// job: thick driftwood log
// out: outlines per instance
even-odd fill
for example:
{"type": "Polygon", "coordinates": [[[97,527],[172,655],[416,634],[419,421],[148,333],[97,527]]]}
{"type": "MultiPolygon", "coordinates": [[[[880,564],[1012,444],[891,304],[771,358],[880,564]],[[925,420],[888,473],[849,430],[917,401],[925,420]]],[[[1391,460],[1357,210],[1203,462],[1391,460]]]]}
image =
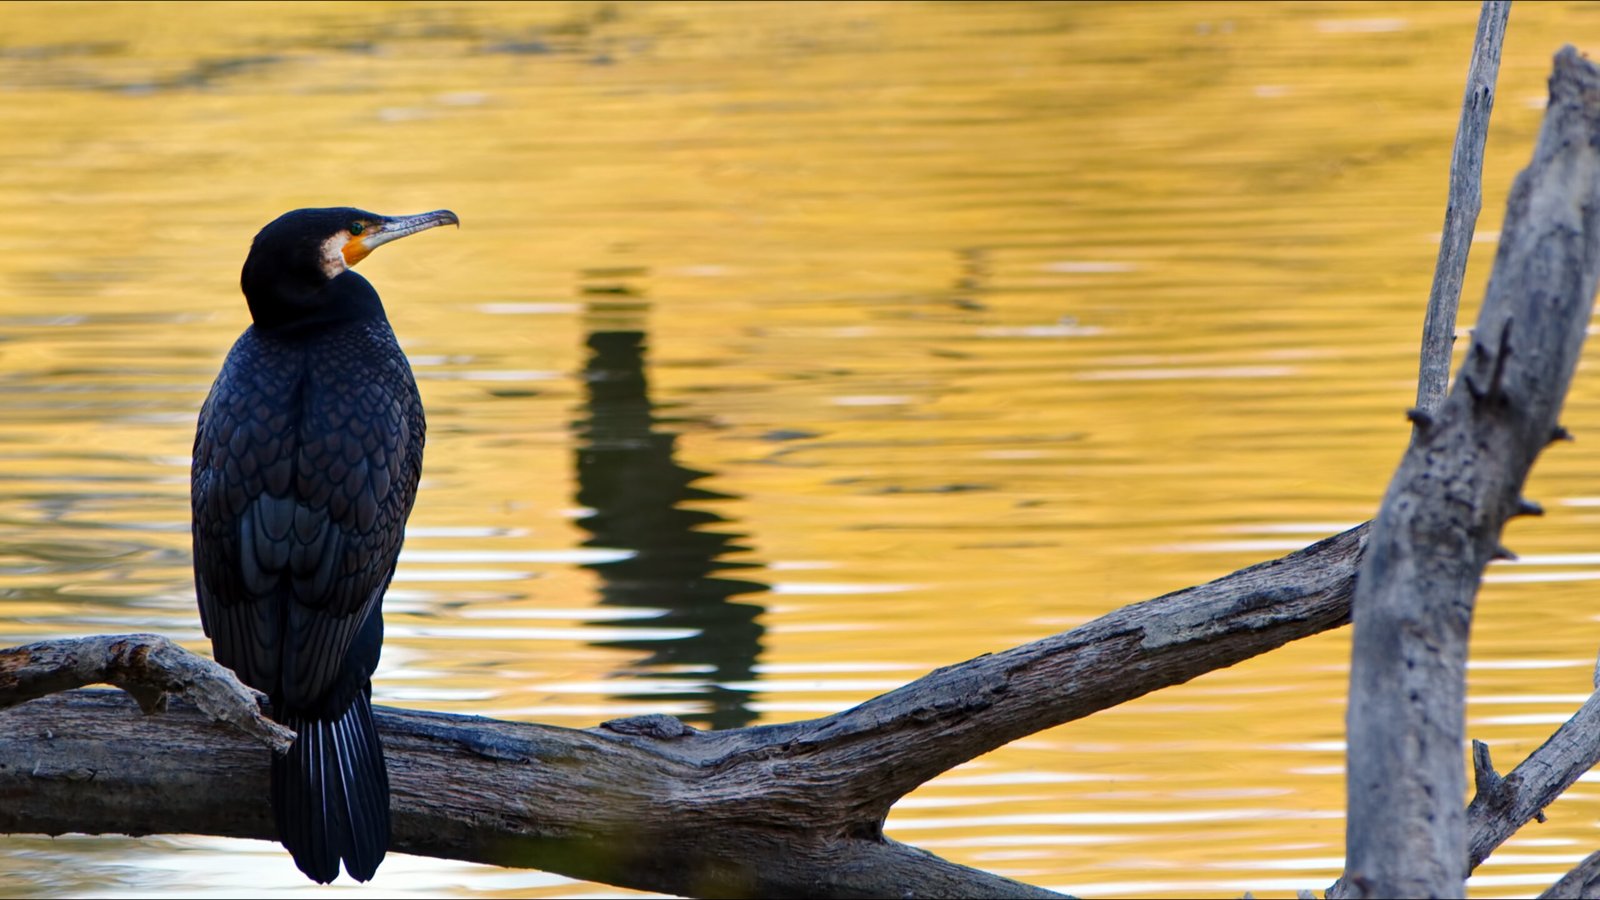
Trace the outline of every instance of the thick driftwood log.
{"type": "Polygon", "coordinates": [[[1600,73],[1570,46],[1556,56],[1550,99],[1532,163],[1513,184],[1495,264],[1469,352],[1451,394],[1435,416],[1423,416],[1378,514],[1357,585],[1348,725],[1347,884],[1357,897],[1463,896],[1467,864],[1463,745],[1465,660],[1473,606],[1482,570],[1493,557],[1506,555],[1499,536],[1508,517],[1539,511],[1519,494],[1534,459],[1558,432],[1557,417],[1580,352],[1600,273],[1600,73]]]}
{"type": "Polygon", "coordinates": [[[1416,409],[1435,414],[1443,402],[1448,384],[1458,305],[1476,223],[1481,207],[1481,175],[1485,145],[1511,0],[1487,0],[1482,5],[1450,167],[1450,183],[1439,252],[1429,298],[1422,337],[1416,409]]]}
{"type": "MultiPolygon", "coordinates": [[[[537,867],[577,877],[692,896],[880,896],[893,889],[925,896],[1057,897],[1054,893],[956,865],[891,841],[811,829],[837,809],[838,799],[816,796],[809,778],[784,778],[784,767],[801,765],[770,754],[777,745],[748,745],[738,732],[697,733],[670,719],[627,720],[587,731],[382,708],[376,712],[390,770],[395,850],[506,866],[537,867]]],[[[77,690],[26,704],[0,718],[15,739],[0,744],[0,831],[38,832],[97,831],[128,833],[190,832],[272,839],[265,749],[180,703],[165,715],[144,718],[120,693],[77,690]]]]}
{"type": "MultiPolygon", "coordinates": [[[[1124,608],[1063,634],[945,668],[845,712],[811,721],[717,732],[697,732],[666,716],[622,720],[585,731],[386,709],[378,713],[394,790],[395,850],[543,870],[630,887],[702,896],[1053,896],[1048,892],[950,863],[883,837],[882,822],[896,799],[944,770],[1020,738],[1347,622],[1353,578],[1367,527],[1361,526],[1278,560],[1250,567],[1210,583],[1124,608]]],[[[0,711],[0,833],[196,833],[271,839],[264,747],[181,706],[167,715],[140,717],[116,694],[74,691],[0,711]]],[[[40,644],[12,653],[43,659],[40,644]]]]}

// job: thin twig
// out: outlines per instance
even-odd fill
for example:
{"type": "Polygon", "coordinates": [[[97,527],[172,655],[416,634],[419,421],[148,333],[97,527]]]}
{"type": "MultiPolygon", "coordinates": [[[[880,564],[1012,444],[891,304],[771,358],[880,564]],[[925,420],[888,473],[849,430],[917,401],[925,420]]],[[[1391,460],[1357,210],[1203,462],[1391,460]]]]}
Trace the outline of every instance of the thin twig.
{"type": "Polygon", "coordinates": [[[1450,168],[1450,183],[1442,236],[1423,331],[1416,408],[1427,413],[1437,413],[1447,391],[1459,299],[1481,201],[1481,183],[1484,149],[1511,0],[1487,0],[1482,6],[1450,168]]]}

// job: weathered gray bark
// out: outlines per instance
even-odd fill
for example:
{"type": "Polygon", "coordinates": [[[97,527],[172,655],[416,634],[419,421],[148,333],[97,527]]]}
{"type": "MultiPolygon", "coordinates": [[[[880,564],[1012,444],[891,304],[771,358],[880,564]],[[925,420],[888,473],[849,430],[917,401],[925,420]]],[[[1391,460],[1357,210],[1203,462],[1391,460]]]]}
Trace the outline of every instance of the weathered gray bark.
{"type": "Polygon", "coordinates": [[[1476,223],[1481,207],[1481,171],[1503,42],[1511,0],[1487,0],[1482,4],[1450,168],[1448,196],[1440,247],[1426,313],[1422,338],[1416,408],[1428,413],[1436,413],[1444,400],[1448,382],[1459,299],[1476,223]]]}
{"type": "Polygon", "coordinates": [[[1498,776],[1490,765],[1486,746],[1474,741],[1474,756],[1476,779],[1475,795],[1466,810],[1468,834],[1468,867],[1474,869],[1523,825],[1535,818],[1542,820],[1542,810],[1551,804],[1582,775],[1600,762],[1600,691],[1596,693],[1540,747],[1506,776],[1498,776]]]}
{"type": "MultiPolygon", "coordinates": [[[[1543,821],[1543,811],[1584,774],[1600,762],[1600,690],[1596,691],[1550,738],[1507,775],[1501,776],[1494,770],[1486,744],[1473,741],[1475,793],[1465,811],[1468,851],[1467,870],[1474,870],[1529,820],[1543,821]]],[[[1347,898],[1356,896],[1353,886],[1343,877],[1326,891],[1327,898],[1347,898]]]]}
{"type": "Polygon", "coordinates": [[[1531,165],[1517,178],[1511,193],[1494,268],[1466,361],[1451,393],[1436,415],[1417,414],[1417,429],[1375,520],[1355,599],[1351,689],[1348,719],[1349,759],[1346,881],[1356,897],[1462,897],[1467,864],[1463,744],[1465,659],[1474,601],[1483,567],[1503,551],[1499,536],[1508,517],[1538,510],[1519,495],[1536,454],[1558,434],[1557,416],[1580,352],[1600,273],[1600,75],[1569,46],[1557,54],[1548,109],[1531,165]]]}
{"type": "MultiPolygon", "coordinates": [[[[876,836],[837,831],[841,799],[801,756],[779,753],[777,742],[746,742],[735,731],[704,734],[684,729],[674,721],[625,721],[586,731],[381,708],[377,714],[391,777],[394,850],[516,867],[533,867],[598,881],[691,896],[862,897],[903,890],[918,896],[1058,897],[1053,893],[955,864],[876,836]]],[[[32,702],[0,717],[21,740],[0,742],[0,795],[11,801],[0,807],[0,832],[198,833],[271,839],[266,749],[178,702],[166,716],[138,717],[134,704],[116,692],[76,691],[32,702]]]]}
{"type": "Polygon", "coordinates": [[[0,710],[40,697],[91,684],[111,683],[130,693],[147,715],[163,711],[169,698],[175,695],[191,702],[214,720],[230,724],[279,752],[286,752],[292,744],[295,733],[263,715],[258,704],[259,693],[241,683],[231,672],[187,651],[158,634],[135,634],[73,639],[0,651],[0,710]]]}
{"type": "MultiPolygon", "coordinates": [[[[1285,557],[1242,570],[1214,582],[1121,609],[1069,632],[943,669],[845,712],[805,722],[701,734],[665,717],[624,720],[586,731],[381,709],[379,719],[394,788],[395,848],[403,852],[530,867],[637,888],[703,896],[1051,896],[1048,892],[950,863],[884,838],[881,824],[895,800],[944,770],[1021,737],[1228,665],[1346,622],[1354,573],[1366,530],[1364,525],[1285,557]]],[[[113,693],[75,691],[17,705],[0,717],[0,833],[194,833],[270,839],[265,749],[257,742],[182,705],[167,715],[132,717],[132,705],[113,693]]],[[[90,656],[68,641],[0,651],[0,700],[66,656],[90,656]]],[[[138,635],[84,640],[138,646],[138,635]]],[[[169,656],[124,651],[148,662],[169,656]]]]}

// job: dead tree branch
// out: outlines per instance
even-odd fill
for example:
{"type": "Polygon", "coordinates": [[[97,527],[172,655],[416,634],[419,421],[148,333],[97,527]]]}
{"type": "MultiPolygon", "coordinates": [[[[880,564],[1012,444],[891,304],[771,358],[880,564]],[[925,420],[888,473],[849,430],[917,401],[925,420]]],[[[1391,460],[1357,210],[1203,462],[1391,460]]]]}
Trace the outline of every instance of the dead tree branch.
{"type": "MultiPolygon", "coordinates": [[[[1055,896],[1048,892],[953,864],[883,837],[883,821],[896,799],[946,769],[1028,734],[1078,718],[1345,623],[1365,525],[1282,558],[1242,570],[1213,582],[1123,608],[1071,631],[940,670],[843,713],[803,722],[702,734],[667,716],[620,720],[586,731],[385,709],[378,713],[392,780],[397,851],[525,867],[631,887],[697,896],[1055,896]]],[[[0,797],[0,833],[197,833],[266,839],[272,836],[261,744],[183,707],[164,716],[129,717],[130,706],[112,693],[73,691],[0,711],[0,797]]],[[[61,650],[48,642],[10,652],[35,659],[61,650]]],[[[195,656],[183,665],[215,666],[195,656]]]]}
{"type": "Polygon", "coordinates": [[[1511,0],[1486,0],[1482,6],[1450,167],[1448,195],[1440,246],[1423,329],[1416,408],[1420,416],[1435,415],[1444,401],[1448,383],[1459,300],[1476,223],[1482,205],[1481,178],[1485,145],[1511,0]]]}
{"type": "Polygon", "coordinates": [[[1520,494],[1527,472],[1557,427],[1557,417],[1580,353],[1600,276],[1600,151],[1593,145],[1600,130],[1600,72],[1569,46],[1556,56],[1550,100],[1532,162],[1513,184],[1493,272],[1466,362],[1452,392],[1427,428],[1418,427],[1375,520],[1355,597],[1348,755],[1347,883],[1358,897],[1463,895],[1467,864],[1465,785],[1460,753],[1463,741],[1465,665],[1474,602],[1483,567],[1503,551],[1500,538],[1505,520],[1528,509],[1520,494]]]}
{"type": "MultiPolygon", "coordinates": [[[[1475,783],[1474,796],[1465,811],[1467,827],[1468,871],[1474,870],[1529,820],[1543,821],[1543,811],[1583,775],[1600,762],[1600,690],[1596,691],[1550,738],[1507,775],[1502,776],[1494,770],[1487,745],[1474,740],[1473,753],[1475,783]]],[[[1341,878],[1325,892],[1328,898],[1346,898],[1355,896],[1347,878],[1341,878]]],[[[1545,896],[1565,897],[1579,894],[1555,894],[1547,892],[1545,896]]],[[[1579,878],[1576,868],[1567,878],[1579,878]]],[[[1565,878],[1558,886],[1570,883],[1565,878]]]]}
{"type": "Polygon", "coordinates": [[[171,694],[188,700],[215,721],[228,723],[280,753],[290,748],[295,733],[261,714],[256,692],[242,684],[231,671],[192,654],[158,634],[102,635],[0,650],[0,710],[36,698],[90,684],[110,683],[129,693],[147,715],[164,710],[171,694]]]}
{"type": "MultiPolygon", "coordinates": [[[[1581,776],[1600,762],[1600,691],[1596,692],[1543,744],[1509,774],[1498,779],[1481,776],[1474,796],[1466,811],[1468,833],[1469,867],[1474,869],[1523,825],[1533,819],[1543,820],[1542,812],[1581,776]]],[[[1491,771],[1486,745],[1474,741],[1475,769],[1491,771]],[[1482,764],[1476,763],[1481,748],[1482,764]]]]}

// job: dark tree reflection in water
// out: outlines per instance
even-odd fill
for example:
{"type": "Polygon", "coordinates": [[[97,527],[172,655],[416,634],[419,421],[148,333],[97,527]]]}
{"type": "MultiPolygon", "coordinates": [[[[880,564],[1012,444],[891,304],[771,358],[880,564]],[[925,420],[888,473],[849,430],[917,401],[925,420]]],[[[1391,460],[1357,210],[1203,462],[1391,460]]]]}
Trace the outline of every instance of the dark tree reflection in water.
{"type": "Polygon", "coordinates": [[[764,629],[757,620],[764,607],[735,598],[768,590],[768,585],[747,579],[723,577],[721,573],[758,567],[753,563],[725,560],[726,555],[747,550],[740,534],[717,528],[728,521],[705,506],[737,498],[693,486],[710,473],[682,466],[674,459],[678,433],[665,427],[673,420],[657,417],[646,373],[645,309],[639,304],[593,302],[587,307],[587,359],[584,370],[585,402],[574,426],[579,440],[576,461],[579,505],[591,511],[578,522],[593,535],[584,545],[632,551],[628,558],[586,565],[601,577],[601,605],[663,610],[661,615],[604,622],[608,628],[682,629],[691,633],[679,638],[595,642],[595,646],[639,651],[642,655],[623,675],[686,682],[682,690],[616,695],[621,699],[682,701],[701,710],[682,714],[684,721],[716,729],[746,726],[759,717],[750,708],[751,692],[727,685],[754,680],[764,629]]]}

